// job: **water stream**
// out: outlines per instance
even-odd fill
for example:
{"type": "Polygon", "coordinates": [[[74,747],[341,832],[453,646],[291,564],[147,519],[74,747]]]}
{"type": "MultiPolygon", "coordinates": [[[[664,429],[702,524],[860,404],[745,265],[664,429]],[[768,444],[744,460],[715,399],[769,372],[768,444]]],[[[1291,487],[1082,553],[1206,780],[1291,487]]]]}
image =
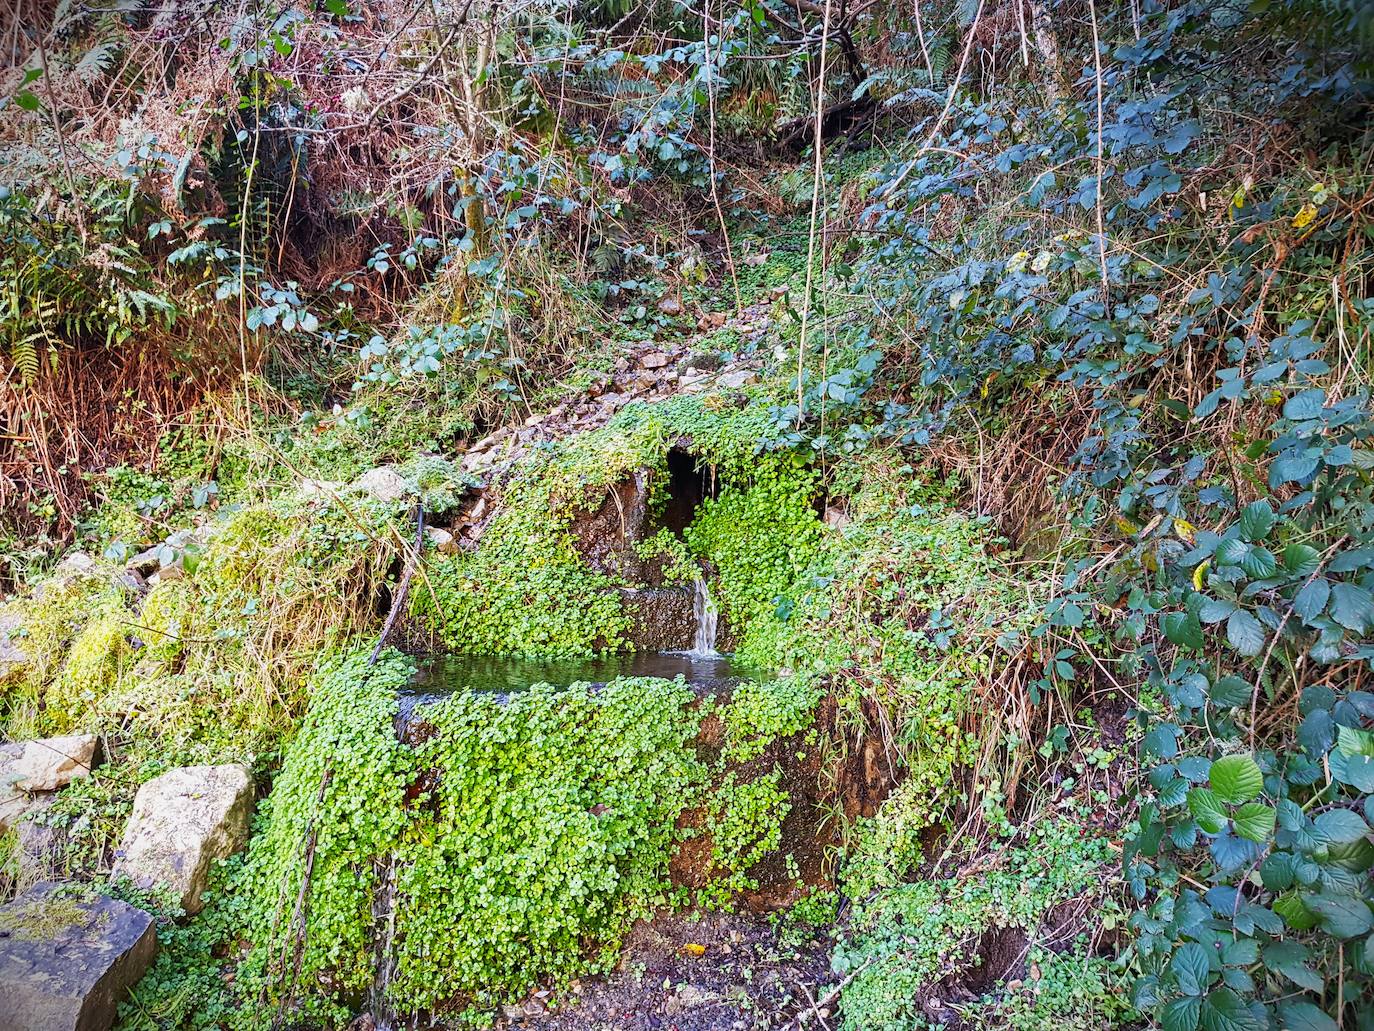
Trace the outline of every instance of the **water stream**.
{"type": "Polygon", "coordinates": [[[718,610],[710,592],[704,577],[699,577],[694,585],[693,608],[696,625],[693,647],[688,654],[697,657],[714,657],[719,655],[716,649],[718,618],[718,610]]]}

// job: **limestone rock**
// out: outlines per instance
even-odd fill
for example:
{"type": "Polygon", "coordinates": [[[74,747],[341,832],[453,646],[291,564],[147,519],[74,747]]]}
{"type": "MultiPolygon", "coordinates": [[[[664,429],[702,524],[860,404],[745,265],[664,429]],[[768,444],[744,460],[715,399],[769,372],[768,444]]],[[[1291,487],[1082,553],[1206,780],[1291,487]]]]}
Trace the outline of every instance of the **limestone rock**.
{"type": "Polygon", "coordinates": [[[621,588],[620,593],[622,608],[631,619],[631,627],[628,636],[636,649],[647,651],[669,651],[689,649],[693,644],[696,626],[692,595],[682,588],[621,588]]]}
{"type": "Polygon", "coordinates": [[[114,1023],[118,1005],[151,965],[157,946],[155,923],[151,915],[125,903],[101,895],[88,899],[62,896],[54,883],[41,883],[0,910],[0,1027],[10,1031],[107,1031],[114,1023]]]}
{"type": "Polygon", "coordinates": [[[655,369],[662,368],[670,364],[671,358],[664,352],[658,351],[648,353],[641,357],[640,362],[641,366],[647,369],[655,369]]]}
{"type": "Polygon", "coordinates": [[[389,466],[381,466],[366,471],[351,484],[351,489],[358,492],[366,493],[384,504],[393,504],[413,494],[414,486],[394,468],[389,466]]]}
{"type": "Polygon", "coordinates": [[[94,763],[98,740],[94,735],[73,735],[5,745],[0,745],[0,790],[7,786],[22,791],[53,791],[65,786],[75,778],[88,776],[94,763]]]}
{"type": "Polygon", "coordinates": [[[237,765],[187,767],[175,769],[144,784],[138,791],[112,876],[127,876],[144,889],[163,884],[180,894],[184,911],[191,915],[203,907],[201,896],[207,882],[212,861],[229,857],[246,842],[253,803],[253,785],[247,768],[237,765]]]}

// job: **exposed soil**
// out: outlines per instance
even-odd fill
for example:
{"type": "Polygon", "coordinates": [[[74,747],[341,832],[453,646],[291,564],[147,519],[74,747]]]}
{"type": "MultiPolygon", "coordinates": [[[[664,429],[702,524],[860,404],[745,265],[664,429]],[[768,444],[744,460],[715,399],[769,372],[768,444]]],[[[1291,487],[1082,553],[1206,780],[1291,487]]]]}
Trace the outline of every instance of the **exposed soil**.
{"type": "Polygon", "coordinates": [[[831,942],[824,930],[795,929],[782,936],[766,917],[743,914],[663,914],[635,926],[626,943],[618,969],[608,976],[575,982],[571,991],[557,998],[538,992],[521,1006],[507,1007],[499,1028],[524,1031],[758,1031],[788,1027],[803,1013],[812,1018],[814,1003],[824,999],[834,978],[829,969],[831,942]]]}

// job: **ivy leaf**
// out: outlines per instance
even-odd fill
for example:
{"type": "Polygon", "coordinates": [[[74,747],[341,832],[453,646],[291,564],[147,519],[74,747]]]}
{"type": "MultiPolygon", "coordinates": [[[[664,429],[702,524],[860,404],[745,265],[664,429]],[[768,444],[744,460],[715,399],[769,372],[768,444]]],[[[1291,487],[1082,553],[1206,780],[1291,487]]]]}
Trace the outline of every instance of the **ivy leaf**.
{"type": "Polygon", "coordinates": [[[1253,615],[1242,609],[1237,609],[1227,620],[1227,638],[1232,647],[1240,654],[1246,656],[1257,656],[1263,649],[1266,638],[1266,633],[1263,627],[1253,615]]]}
{"type": "Polygon", "coordinates": [[[1335,844],[1344,844],[1359,840],[1369,834],[1369,828],[1362,817],[1352,810],[1344,809],[1335,809],[1316,816],[1314,823],[1319,834],[1329,842],[1335,844]]]}
{"type": "Polygon", "coordinates": [[[1212,790],[1205,788],[1195,788],[1188,791],[1187,796],[1188,809],[1200,828],[1208,834],[1218,834],[1225,827],[1228,817],[1223,805],[1212,790]]]}
{"type": "Polygon", "coordinates": [[[1258,1017],[1235,992],[1228,988],[1220,988],[1210,993],[1204,1000],[1200,1015],[1200,1026],[1206,1031],[1267,1031],[1267,1024],[1258,1017]]]}
{"type": "Polygon", "coordinates": [[[1174,975],[1179,988],[1185,995],[1200,996],[1207,990],[1211,977],[1211,967],[1208,953],[1202,945],[1194,943],[1188,943],[1179,948],[1174,954],[1170,962],[1170,969],[1174,975]]]}
{"type": "Polygon", "coordinates": [[[1255,761],[1249,755],[1229,755],[1218,759],[1212,764],[1209,774],[1209,781],[1214,792],[1221,801],[1232,804],[1242,804],[1255,798],[1263,789],[1263,775],[1255,761]]]}
{"type": "Polygon", "coordinates": [[[1233,816],[1235,832],[1240,836],[1260,844],[1267,842],[1273,833],[1276,820],[1276,812],[1272,807],[1258,802],[1251,802],[1240,807],[1233,816]]]}
{"type": "Polygon", "coordinates": [[[1267,500],[1259,500],[1248,505],[1242,512],[1239,522],[1240,532],[1245,539],[1252,542],[1263,540],[1273,528],[1276,518],[1272,508],[1267,500]]]}

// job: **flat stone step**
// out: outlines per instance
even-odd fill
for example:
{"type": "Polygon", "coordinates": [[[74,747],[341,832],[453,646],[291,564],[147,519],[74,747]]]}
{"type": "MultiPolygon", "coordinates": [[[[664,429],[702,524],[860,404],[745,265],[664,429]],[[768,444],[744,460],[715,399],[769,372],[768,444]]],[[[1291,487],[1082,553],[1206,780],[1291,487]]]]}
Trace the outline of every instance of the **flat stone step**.
{"type": "Polygon", "coordinates": [[[8,1031],[108,1031],[113,1025],[119,1004],[148,969],[156,953],[157,941],[153,916],[121,901],[98,895],[88,898],[60,891],[61,885],[44,881],[0,910],[0,1027],[8,1031]]]}

